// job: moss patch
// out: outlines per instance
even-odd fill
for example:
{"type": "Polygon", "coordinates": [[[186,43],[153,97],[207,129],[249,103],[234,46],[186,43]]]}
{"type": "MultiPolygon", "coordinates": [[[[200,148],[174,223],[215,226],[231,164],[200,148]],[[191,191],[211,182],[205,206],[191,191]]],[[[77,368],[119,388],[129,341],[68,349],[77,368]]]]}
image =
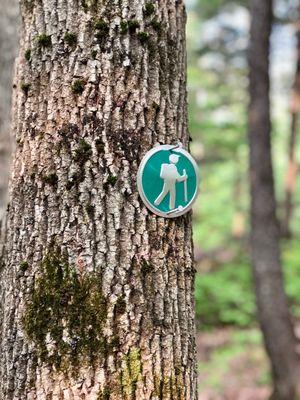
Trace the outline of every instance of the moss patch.
{"type": "Polygon", "coordinates": [[[51,36],[49,36],[45,34],[41,34],[37,36],[37,42],[40,47],[50,47],[52,43],[51,40],[51,36]]]}
{"type": "Polygon", "coordinates": [[[26,82],[21,82],[20,87],[22,91],[23,91],[26,96],[27,96],[31,87],[31,84],[26,82]]]}
{"type": "Polygon", "coordinates": [[[102,285],[101,276],[96,273],[79,275],[75,268],[69,265],[62,256],[59,250],[52,250],[47,253],[42,262],[40,274],[37,279],[27,302],[23,322],[25,331],[28,336],[35,344],[41,360],[59,370],[68,370],[70,366],[74,367],[86,361],[89,364],[93,364],[102,357],[105,352],[106,344],[102,331],[107,315],[106,301],[102,293],[102,285]]]}
{"type": "Polygon", "coordinates": [[[92,150],[91,145],[84,140],[85,139],[80,139],[79,144],[75,152],[75,156],[74,158],[75,162],[77,162],[83,164],[89,159],[92,154],[92,150]]]}
{"type": "Polygon", "coordinates": [[[71,88],[72,88],[73,93],[78,94],[79,94],[79,95],[83,93],[85,85],[85,82],[82,80],[75,80],[74,83],[73,83],[71,88]]]}
{"type": "Polygon", "coordinates": [[[107,22],[102,19],[97,19],[94,24],[94,28],[96,29],[95,36],[97,39],[102,40],[106,38],[108,36],[109,32],[109,26],[107,22]]]}
{"type": "Polygon", "coordinates": [[[87,204],[89,205],[86,205],[85,209],[87,213],[90,216],[88,217],[92,217],[94,214],[95,210],[95,206],[91,204],[87,204]]]}
{"type": "Polygon", "coordinates": [[[77,43],[77,35],[74,33],[70,32],[66,32],[64,37],[64,41],[71,47],[75,46],[77,43]]]}
{"type": "Polygon", "coordinates": [[[122,34],[126,34],[128,31],[128,22],[126,21],[121,21],[120,26],[120,31],[122,34]]]}
{"type": "Polygon", "coordinates": [[[117,316],[120,315],[124,314],[126,310],[126,302],[124,296],[121,296],[117,301],[115,305],[115,312],[117,316]]]}
{"type": "Polygon", "coordinates": [[[79,172],[73,174],[70,179],[67,183],[66,185],[66,189],[69,191],[70,190],[74,187],[79,187],[77,186],[85,180],[85,172],[83,168],[81,168],[79,172]]]}
{"type": "Polygon", "coordinates": [[[22,261],[20,264],[20,269],[22,272],[26,272],[29,267],[29,265],[27,261],[22,261]]]}
{"type": "Polygon", "coordinates": [[[154,30],[158,33],[160,34],[162,31],[162,26],[160,22],[156,19],[154,19],[151,21],[151,25],[154,30]]]}
{"type": "Polygon", "coordinates": [[[117,177],[113,175],[109,175],[107,178],[106,182],[103,185],[103,186],[105,190],[108,189],[109,186],[115,186],[115,185],[117,181],[117,177]]]}
{"type": "Polygon", "coordinates": [[[56,186],[58,182],[58,177],[56,173],[51,173],[47,175],[46,174],[43,178],[43,181],[47,184],[51,186],[56,186]]]}
{"type": "Polygon", "coordinates": [[[131,33],[133,33],[140,27],[140,23],[136,20],[133,19],[128,21],[128,28],[131,33]]]}
{"type": "Polygon", "coordinates": [[[143,43],[147,42],[149,37],[148,33],[144,32],[139,32],[137,35],[141,43],[143,43]]]}
{"type": "Polygon", "coordinates": [[[25,59],[28,61],[30,61],[31,57],[31,49],[27,49],[24,54],[25,59]]]}
{"type": "Polygon", "coordinates": [[[154,271],[154,269],[153,265],[145,260],[142,262],[141,269],[141,273],[145,275],[150,273],[154,271]]]}
{"type": "Polygon", "coordinates": [[[145,4],[144,14],[147,16],[149,16],[153,14],[155,10],[155,7],[153,3],[149,2],[145,4]]]}
{"type": "Polygon", "coordinates": [[[95,145],[98,152],[103,152],[105,148],[104,144],[102,140],[103,139],[96,139],[95,141],[95,145]]]}

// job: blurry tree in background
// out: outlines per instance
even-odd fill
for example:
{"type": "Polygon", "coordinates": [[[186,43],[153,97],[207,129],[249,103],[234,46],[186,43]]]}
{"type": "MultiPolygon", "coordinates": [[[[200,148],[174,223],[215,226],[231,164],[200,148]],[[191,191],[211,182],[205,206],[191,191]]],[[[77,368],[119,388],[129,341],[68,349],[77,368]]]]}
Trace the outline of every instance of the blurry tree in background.
{"type": "MultiPolygon", "coordinates": [[[[193,139],[192,150],[199,160],[203,179],[202,190],[194,215],[194,231],[197,267],[199,273],[196,277],[197,318],[203,329],[224,330],[226,326],[233,326],[237,329],[255,326],[256,310],[251,278],[249,242],[249,218],[248,173],[246,132],[247,112],[246,106],[248,102],[246,53],[249,31],[249,2],[235,1],[213,1],[200,0],[191,4],[188,22],[188,73],[190,120],[190,128],[193,139]]],[[[273,126],[272,136],[277,205],[273,194],[273,200],[268,204],[273,228],[273,247],[271,251],[276,272],[274,283],[271,274],[268,284],[280,289],[279,294],[275,293],[276,300],[269,298],[267,306],[278,300],[282,305],[277,312],[285,314],[286,338],[290,343],[285,354],[287,363],[297,363],[293,345],[295,340],[283,288],[280,268],[278,228],[279,224],[275,216],[276,207],[281,220],[286,213],[285,173],[289,161],[287,151],[290,134],[289,102],[294,71],[297,61],[295,55],[294,25],[298,18],[299,2],[277,0],[274,4],[275,13],[271,41],[271,74],[272,84],[271,99],[273,126]]],[[[296,179],[293,201],[293,217],[289,222],[293,234],[289,240],[282,241],[283,257],[282,264],[288,303],[293,316],[297,318],[300,314],[300,275],[299,220],[300,213],[299,200],[300,193],[299,181],[296,179]]],[[[263,159],[264,165],[269,162],[266,184],[271,192],[271,160],[263,159]]],[[[295,165],[299,156],[299,144],[296,140],[293,151],[295,165]]],[[[212,366],[209,373],[213,382],[214,374],[212,366]]],[[[286,385],[294,386],[289,377],[286,385]]],[[[280,368],[280,363],[277,357],[276,368],[280,368]]],[[[279,374],[284,375],[283,368],[279,374]]],[[[207,369],[211,366],[208,360],[207,369]]]]}
{"type": "Polygon", "coordinates": [[[274,383],[274,393],[273,398],[277,400],[291,400],[296,398],[300,370],[298,357],[296,353],[296,341],[283,285],[280,257],[279,238],[279,226],[276,216],[276,208],[271,151],[271,141],[269,61],[270,39],[273,17],[273,0],[251,0],[251,21],[249,56],[249,85],[250,97],[249,120],[250,162],[251,212],[251,254],[256,292],[259,318],[265,340],[266,348],[271,359],[274,383]]]}
{"type": "Polygon", "coordinates": [[[10,128],[11,102],[10,102],[12,90],[12,74],[13,66],[17,50],[18,37],[17,32],[18,23],[17,22],[19,12],[18,7],[17,0],[1,0],[0,27],[0,222],[5,208],[7,187],[10,152],[10,128]]]}

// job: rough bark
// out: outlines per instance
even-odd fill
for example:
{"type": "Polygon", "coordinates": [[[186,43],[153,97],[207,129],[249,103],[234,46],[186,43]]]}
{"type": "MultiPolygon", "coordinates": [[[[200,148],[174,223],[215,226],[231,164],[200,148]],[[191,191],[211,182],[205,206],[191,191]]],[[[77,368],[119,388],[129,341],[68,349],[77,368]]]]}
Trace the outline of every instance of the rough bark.
{"type": "Polygon", "coordinates": [[[12,90],[12,77],[13,65],[17,50],[17,42],[18,38],[17,33],[18,20],[17,22],[18,12],[17,0],[1,0],[0,27],[0,224],[6,207],[7,199],[7,190],[9,170],[9,162],[11,150],[9,129],[10,123],[11,94],[12,90]]]}
{"type": "Polygon", "coordinates": [[[196,399],[193,284],[194,278],[190,214],[171,220],[160,218],[147,211],[137,194],[136,177],[138,166],[144,154],[157,143],[173,143],[179,141],[188,146],[186,99],[185,11],[182,1],[162,1],[151,4],[136,0],[126,1],[22,0],[21,7],[23,23],[15,83],[13,123],[17,146],[14,158],[5,246],[3,251],[1,281],[1,384],[0,399],[111,399],[196,399]]]}
{"type": "Polygon", "coordinates": [[[298,119],[300,108],[300,20],[295,24],[296,32],[297,54],[297,63],[296,67],[290,111],[291,111],[291,128],[288,143],[288,165],[285,180],[285,191],[284,214],[282,224],[282,233],[284,237],[291,237],[290,224],[293,212],[293,196],[295,189],[297,173],[298,168],[296,158],[296,145],[297,139],[298,119]]]}
{"type": "Polygon", "coordinates": [[[269,46],[272,21],[272,0],[252,0],[251,8],[252,18],[249,54],[250,84],[249,132],[250,150],[251,209],[251,234],[252,262],[257,300],[259,318],[265,341],[266,349],[271,360],[274,384],[274,391],[273,398],[279,400],[291,400],[295,398],[297,391],[297,383],[299,375],[299,364],[295,349],[295,339],[287,302],[284,290],[280,258],[279,241],[279,225],[276,218],[276,207],[271,156],[271,130],[269,89],[270,85],[269,76],[269,46]]]}

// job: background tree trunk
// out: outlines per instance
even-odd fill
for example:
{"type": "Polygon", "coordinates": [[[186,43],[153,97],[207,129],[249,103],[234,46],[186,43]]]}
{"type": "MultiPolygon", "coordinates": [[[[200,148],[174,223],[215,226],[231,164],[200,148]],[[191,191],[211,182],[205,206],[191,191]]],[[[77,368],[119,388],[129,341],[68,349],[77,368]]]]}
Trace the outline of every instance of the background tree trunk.
{"type": "Polygon", "coordinates": [[[7,188],[9,169],[10,147],[10,135],[9,131],[10,121],[12,83],[12,77],[13,65],[17,50],[17,44],[18,38],[17,31],[18,23],[17,19],[18,15],[18,6],[16,0],[1,0],[0,27],[0,224],[6,207],[7,197],[7,188]]]}
{"type": "Polygon", "coordinates": [[[190,214],[171,220],[160,218],[147,211],[138,196],[136,185],[136,173],[143,155],[157,143],[171,143],[179,141],[188,146],[186,95],[185,14],[183,1],[163,1],[151,3],[140,1],[45,1],[22,0],[21,7],[23,23],[15,83],[13,123],[17,146],[14,158],[6,238],[2,261],[1,284],[1,399],[112,399],[196,399],[193,284],[194,280],[190,214]]]}
{"type": "Polygon", "coordinates": [[[282,400],[292,400],[296,394],[296,385],[299,380],[299,367],[298,360],[295,350],[295,339],[283,285],[283,280],[280,261],[279,240],[279,225],[276,218],[276,208],[271,157],[271,141],[270,137],[271,127],[270,119],[269,80],[269,44],[272,21],[272,0],[252,0],[251,9],[252,17],[250,47],[249,52],[250,86],[249,131],[250,149],[251,208],[251,216],[252,232],[251,237],[253,269],[256,291],[259,317],[265,340],[266,348],[271,360],[274,383],[274,398],[282,400]]]}
{"type": "Polygon", "coordinates": [[[300,107],[300,21],[298,21],[295,26],[296,33],[297,53],[297,62],[291,104],[291,127],[288,145],[288,165],[285,180],[285,191],[284,214],[282,224],[282,233],[284,237],[290,237],[291,233],[290,228],[290,223],[293,211],[293,196],[295,189],[297,172],[296,147],[297,139],[298,119],[300,107]]]}

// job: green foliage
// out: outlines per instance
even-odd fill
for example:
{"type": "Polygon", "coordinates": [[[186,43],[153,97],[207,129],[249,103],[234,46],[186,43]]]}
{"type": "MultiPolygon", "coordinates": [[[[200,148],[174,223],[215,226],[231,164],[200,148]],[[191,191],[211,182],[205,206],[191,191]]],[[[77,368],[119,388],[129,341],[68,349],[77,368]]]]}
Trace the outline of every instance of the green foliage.
{"type": "Polygon", "coordinates": [[[215,271],[211,273],[201,274],[196,274],[196,314],[197,318],[201,323],[203,327],[207,327],[229,325],[236,325],[242,327],[250,326],[255,321],[255,301],[252,286],[251,273],[250,266],[245,263],[235,263],[221,266],[215,271]]]}
{"type": "MultiPolygon", "coordinates": [[[[252,281],[251,269],[249,260],[241,258],[231,263],[222,264],[211,271],[207,273],[197,273],[196,278],[195,290],[196,304],[196,313],[197,319],[201,324],[202,328],[211,328],[216,326],[233,325],[240,327],[247,327],[253,325],[256,320],[256,312],[254,292],[252,281]]],[[[286,291],[291,307],[292,312],[295,317],[300,317],[300,283],[298,278],[300,274],[300,263],[299,265],[300,253],[299,242],[296,238],[295,240],[285,242],[283,248],[283,259],[282,263],[285,280],[285,285],[286,291]]]]}
{"type": "Polygon", "coordinates": [[[294,240],[285,242],[283,248],[283,271],[285,279],[285,284],[286,292],[290,302],[292,314],[296,317],[300,317],[300,282],[299,278],[300,274],[300,252],[299,239],[295,238],[294,240]]]}
{"type": "Polygon", "coordinates": [[[261,369],[255,373],[254,377],[256,380],[256,386],[270,384],[271,378],[268,372],[268,362],[263,347],[261,331],[257,328],[253,328],[248,330],[232,331],[222,330],[224,331],[219,333],[224,335],[224,343],[211,349],[209,356],[206,361],[201,361],[198,365],[201,376],[201,381],[198,389],[203,392],[206,389],[222,396],[224,393],[224,385],[228,380],[228,373],[233,374],[238,378],[235,374],[242,374],[246,375],[246,371],[239,371],[239,368],[247,369],[250,374],[253,370],[257,370],[258,364],[261,369]]]}
{"type": "Polygon", "coordinates": [[[42,361],[54,366],[59,370],[68,370],[70,366],[77,366],[85,360],[89,363],[94,362],[103,355],[106,345],[102,330],[107,315],[106,302],[102,293],[102,285],[101,276],[96,273],[88,273],[79,275],[75,268],[67,263],[58,250],[51,249],[44,258],[41,266],[40,273],[27,300],[23,322],[25,331],[28,336],[35,344],[42,361]]]}
{"type": "Polygon", "coordinates": [[[211,18],[220,12],[226,5],[235,4],[239,4],[243,6],[248,6],[249,2],[246,0],[235,0],[234,2],[231,0],[198,0],[196,7],[195,7],[199,14],[200,18],[205,19],[211,18]]]}

